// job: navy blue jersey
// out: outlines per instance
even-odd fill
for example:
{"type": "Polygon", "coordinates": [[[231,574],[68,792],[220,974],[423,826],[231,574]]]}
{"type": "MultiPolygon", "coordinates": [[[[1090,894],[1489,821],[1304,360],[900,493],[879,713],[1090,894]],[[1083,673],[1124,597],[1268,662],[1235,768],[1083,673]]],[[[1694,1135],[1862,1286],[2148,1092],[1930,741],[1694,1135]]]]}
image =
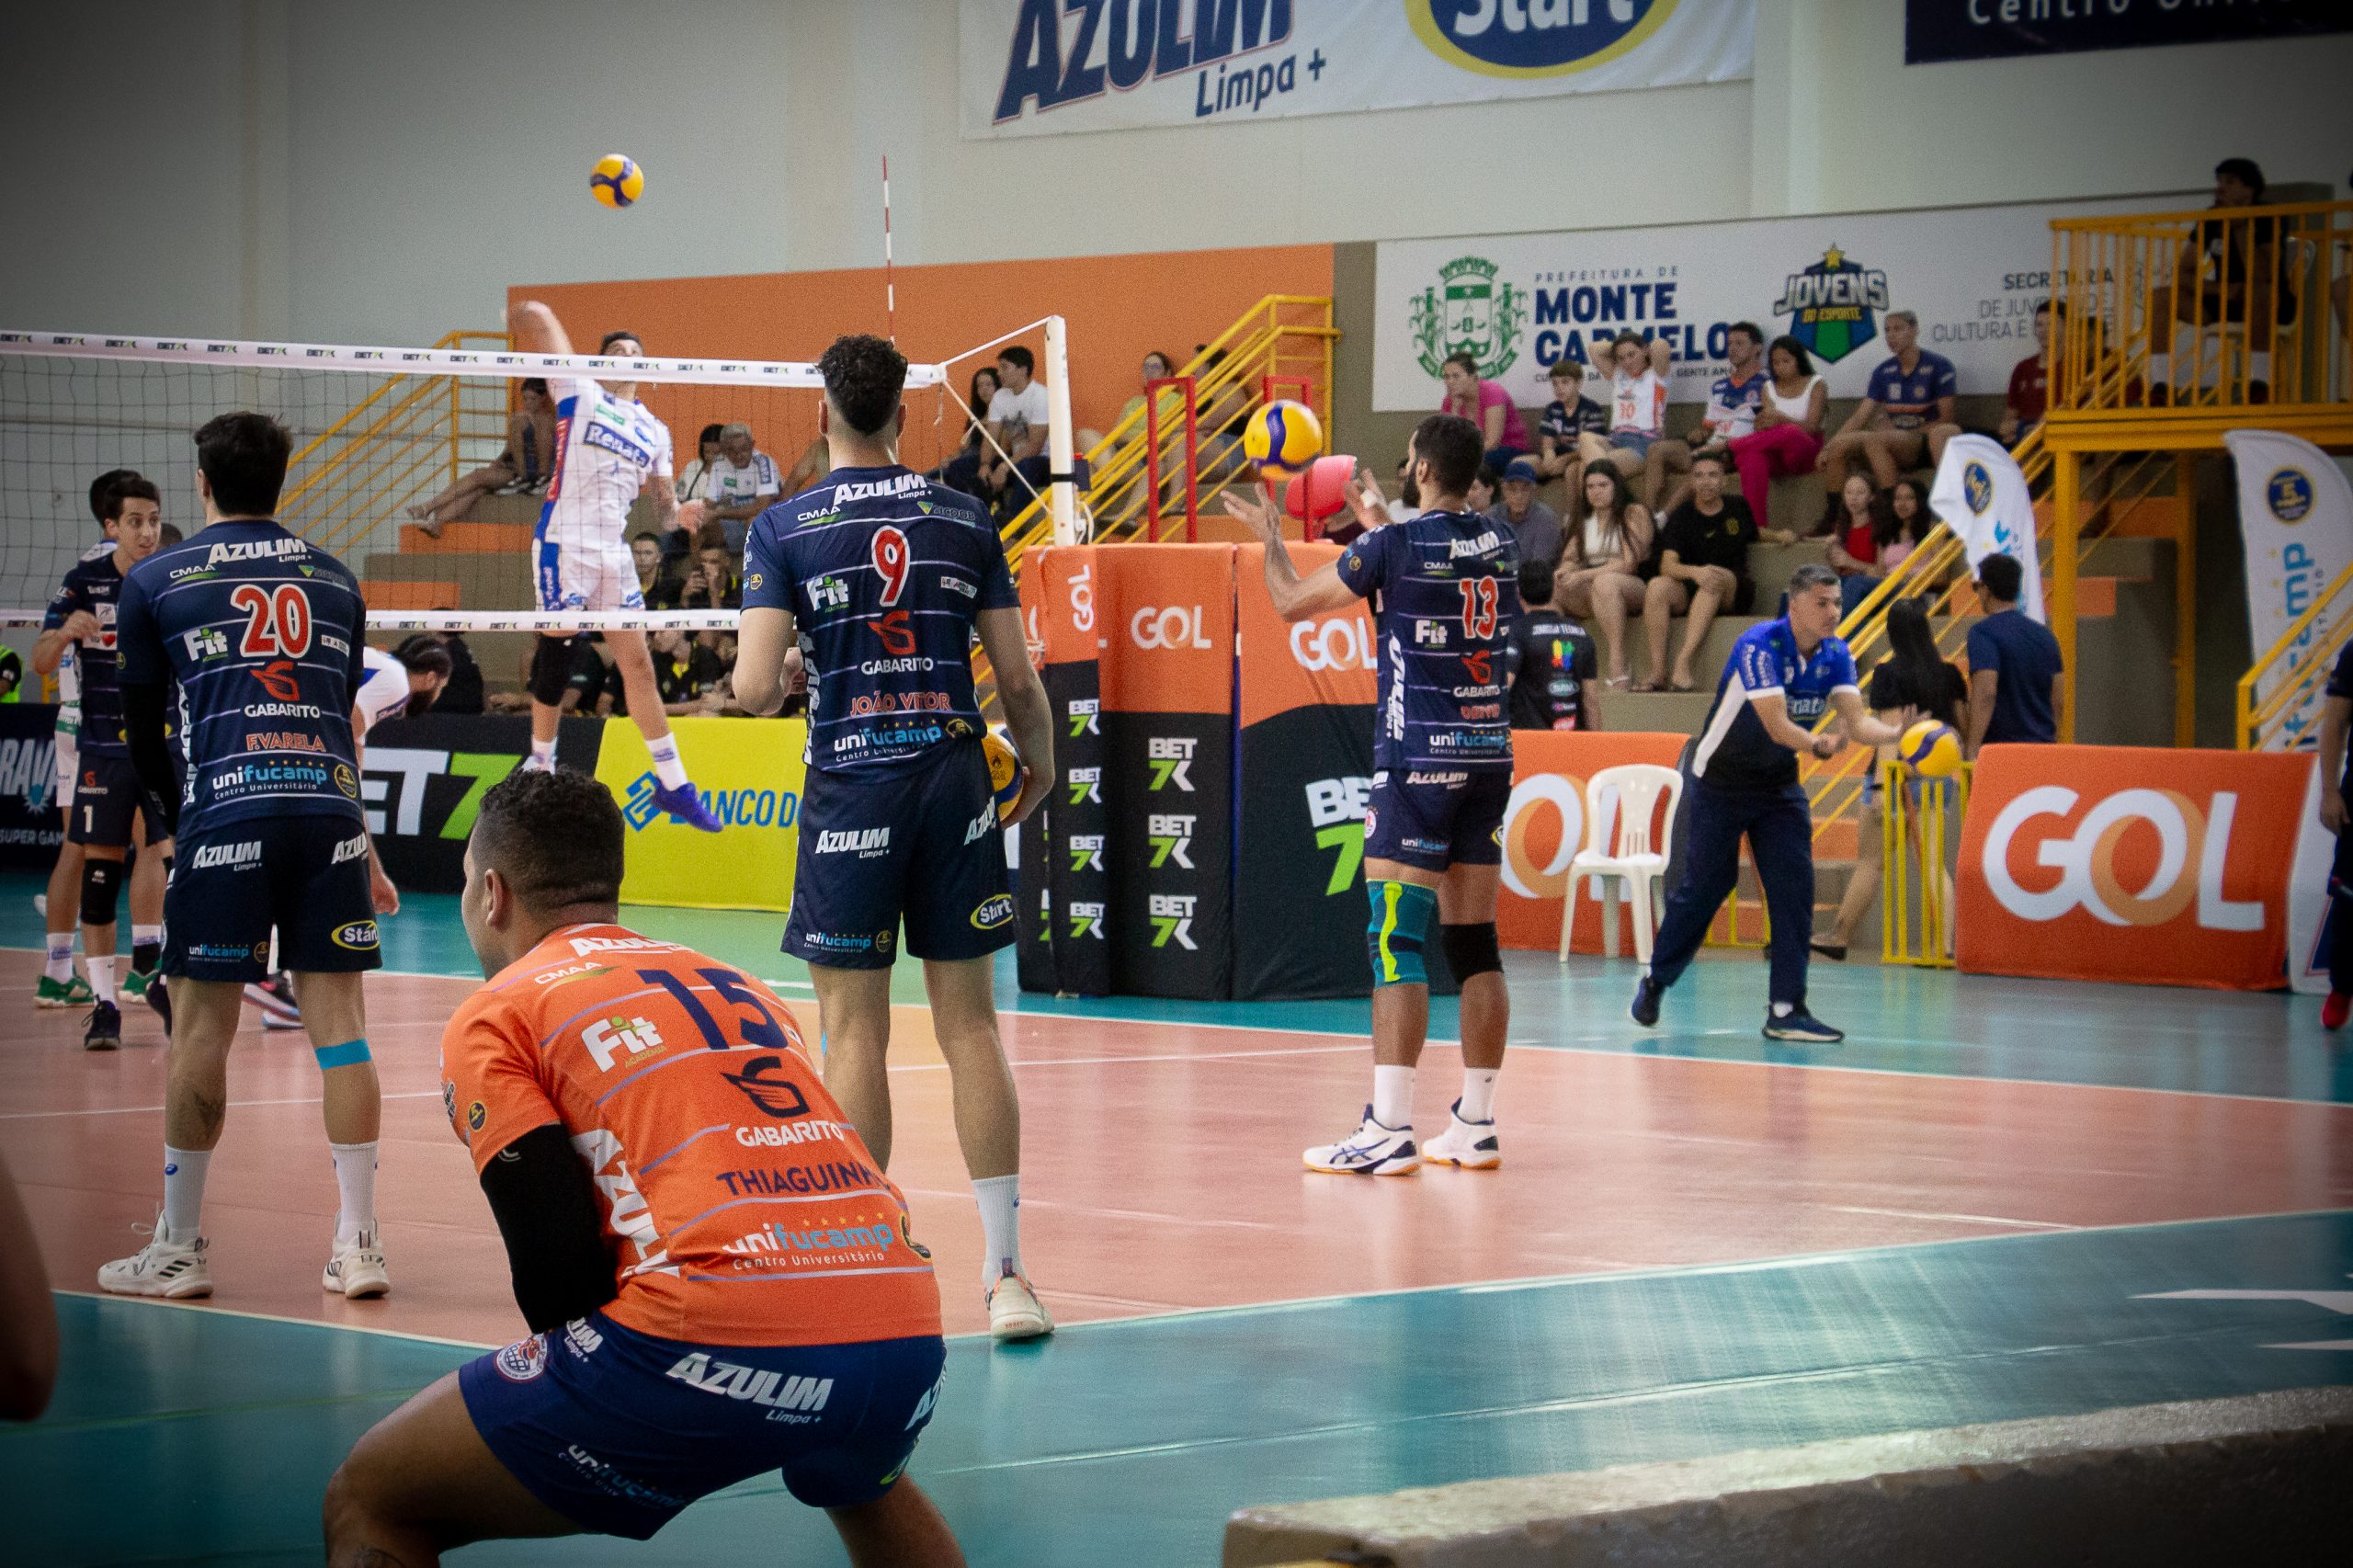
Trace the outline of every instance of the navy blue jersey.
{"type": "Polygon", "coordinates": [[[99,622],[97,633],[78,642],[80,696],[79,745],[84,753],[96,756],[128,757],[123,733],[123,711],[118,679],[119,609],[124,583],[112,546],[89,553],[69,569],[41,621],[43,631],[59,630],[75,611],[88,612],[99,622]]]}
{"type": "Polygon", "coordinates": [[[1520,614],[1518,547],[1513,530],[1481,514],[1428,512],[1372,530],[1355,540],[1337,562],[1338,576],[1356,594],[1370,598],[1377,627],[1379,701],[1374,767],[1383,770],[1510,768],[1512,745],[1506,701],[1511,628],[1520,614]]]}
{"type": "Polygon", "coordinates": [[[1957,394],[1957,369],[1949,359],[1926,349],[1918,349],[1914,369],[1907,375],[1897,358],[1891,355],[1873,370],[1868,384],[1866,397],[1878,403],[1886,413],[1891,426],[1899,429],[1921,429],[1934,421],[1939,399],[1957,394]]]}
{"type": "Polygon", "coordinates": [[[756,517],[746,540],[743,607],[784,608],[795,618],[811,682],[807,759],[809,766],[874,777],[908,771],[942,743],[977,736],[983,725],[970,665],[973,631],[979,611],[1018,606],[1001,540],[983,504],[899,466],[835,469],[825,483],[771,506],[756,517]]]}
{"type": "Polygon", "coordinates": [[[1825,638],[1802,658],[1787,619],[1756,625],[1738,639],[1721,676],[1713,708],[1693,756],[1692,772],[1713,786],[1727,789],[1779,790],[1797,782],[1797,754],[1771,737],[1754,710],[1753,699],[1775,693],[1782,697],[1790,720],[1808,729],[1830,708],[1833,693],[1842,689],[1860,692],[1855,664],[1847,644],[1835,636],[1825,638]]]}
{"type": "Polygon", "coordinates": [[[365,678],[364,607],[357,582],[344,564],[270,520],[222,521],[141,562],[127,578],[117,621],[123,680],[140,684],[179,680],[188,768],[183,790],[182,832],[268,815],[325,815],[363,820],[350,721],[357,690],[365,678]]]}

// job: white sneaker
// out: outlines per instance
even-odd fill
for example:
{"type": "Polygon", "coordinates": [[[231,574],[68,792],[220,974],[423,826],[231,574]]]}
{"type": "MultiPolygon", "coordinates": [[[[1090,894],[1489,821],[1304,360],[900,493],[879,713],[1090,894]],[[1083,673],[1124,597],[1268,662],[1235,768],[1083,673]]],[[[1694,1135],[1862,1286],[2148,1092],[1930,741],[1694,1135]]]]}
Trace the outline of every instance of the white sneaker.
{"type": "Polygon", "coordinates": [[[1053,1322],[1024,1277],[1017,1273],[1006,1273],[986,1295],[992,1336],[998,1342],[1010,1342],[1044,1336],[1053,1333],[1053,1322]]]}
{"type": "Polygon", "coordinates": [[[1359,1129],[1350,1138],[1334,1144],[1313,1147],[1303,1152],[1303,1162],[1309,1169],[1334,1174],[1358,1174],[1381,1176],[1406,1176],[1417,1173],[1423,1158],[1417,1149],[1411,1126],[1392,1129],[1375,1120],[1369,1104],[1359,1129]]]}
{"type": "Polygon", "coordinates": [[[1423,1158],[1432,1163],[1453,1165],[1462,1169],[1485,1170],[1500,1166],[1500,1147],[1495,1121],[1471,1122],[1461,1117],[1459,1098],[1450,1109],[1448,1128],[1423,1146],[1423,1158]]]}
{"type": "Polygon", "coordinates": [[[100,1290],[116,1294],[176,1299],[210,1296],[212,1290],[206,1253],[208,1243],[200,1236],[183,1240],[170,1235],[160,1212],[153,1227],[133,1227],[153,1238],[134,1256],[107,1264],[97,1272],[100,1290]]]}
{"type": "Polygon", "coordinates": [[[323,1276],[323,1290],[355,1300],[380,1297],[389,1293],[390,1282],[383,1254],[379,1244],[376,1231],[364,1231],[349,1242],[337,1240],[323,1276]]]}

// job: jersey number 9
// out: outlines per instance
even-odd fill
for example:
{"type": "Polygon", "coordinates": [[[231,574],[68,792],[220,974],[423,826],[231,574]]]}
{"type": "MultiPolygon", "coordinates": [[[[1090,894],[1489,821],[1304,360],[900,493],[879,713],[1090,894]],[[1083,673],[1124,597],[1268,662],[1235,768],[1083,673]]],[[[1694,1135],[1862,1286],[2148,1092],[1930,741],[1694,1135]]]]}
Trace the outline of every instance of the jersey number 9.
{"type": "Polygon", "coordinates": [[[911,554],[906,536],[897,528],[886,526],[878,529],[872,538],[871,555],[873,567],[884,585],[880,603],[885,607],[895,605],[903,595],[911,569],[911,554]]]}
{"type": "Polygon", "coordinates": [[[273,591],[250,584],[238,585],[230,596],[232,607],[249,617],[240,651],[245,657],[301,657],[309,651],[312,640],[312,617],[305,592],[299,585],[282,585],[273,591]]]}

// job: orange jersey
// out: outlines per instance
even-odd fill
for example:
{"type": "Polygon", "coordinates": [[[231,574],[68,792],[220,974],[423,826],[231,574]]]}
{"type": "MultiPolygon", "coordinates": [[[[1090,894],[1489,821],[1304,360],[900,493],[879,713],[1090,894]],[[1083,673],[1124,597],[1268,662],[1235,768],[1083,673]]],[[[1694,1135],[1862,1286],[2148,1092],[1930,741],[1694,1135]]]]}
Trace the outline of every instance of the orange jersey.
{"type": "Polygon", "coordinates": [[[789,1009],[766,985],[693,950],[600,924],[561,929],[473,994],[452,1017],[443,1038],[444,1093],[453,1124],[480,1169],[518,1137],[558,1121],[593,1173],[615,1252],[619,1295],[605,1310],[624,1326],[665,1339],[722,1345],[824,1345],[940,1334],[941,1315],[931,1266],[909,1243],[906,1205],[824,1087],[789,1009]]]}

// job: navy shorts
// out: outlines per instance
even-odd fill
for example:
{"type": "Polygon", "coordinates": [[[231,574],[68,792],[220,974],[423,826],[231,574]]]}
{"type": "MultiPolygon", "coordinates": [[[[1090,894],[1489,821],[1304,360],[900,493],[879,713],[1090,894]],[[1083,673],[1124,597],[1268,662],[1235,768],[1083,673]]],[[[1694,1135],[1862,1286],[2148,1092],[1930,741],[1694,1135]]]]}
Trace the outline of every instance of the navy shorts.
{"type": "Polygon", "coordinates": [[[840,968],[888,968],[895,960],[903,920],[906,950],[921,960],[951,960],[984,957],[1014,943],[1015,925],[1004,840],[982,747],[975,740],[945,744],[909,772],[870,780],[814,768],[807,774],[801,811],[793,898],[782,950],[815,965],[840,968]]]}
{"type": "Polygon", "coordinates": [[[345,972],[375,970],[382,966],[369,874],[368,835],[357,818],[313,814],[252,818],[184,833],[178,841],[165,899],[163,973],[203,982],[250,983],[267,978],[272,930],[277,930],[279,967],[299,972],[345,972]]]}
{"type": "MultiPolygon", "coordinates": [[[[131,846],[133,817],[145,818],[144,794],[129,757],[93,754],[85,749],[81,754],[72,799],[68,805],[67,837],[70,842],[100,846],[125,847],[131,846]]],[[[147,823],[150,841],[160,839],[159,824],[147,823]]]]}
{"type": "Polygon", "coordinates": [[[1451,865],[1498,864],[1502,858],[1501,828],[1512,789],[1511,775],[1503,769],[1385,770],[1375,777],[1365,818],[1365,858],[1392,860],[1430,871],[1442,871],[1451,865]]]}
{"type": "Polygon", "coordinates": [[[460,1388],[472,1421],[494,1456],[534,1496],[587,1530],[644,1540],[701,1496],[767,1471],[777,1471],[795,1499],[820,1509],[853,1506],[878,1500],[897,1482],[931,1415],[944,1369],[944,1339],[924,1336],[808,1347],[704,1346],[658,1339],[616,1324],[600,1312],[473,1359],[459,1369],[460,1388]]]}

